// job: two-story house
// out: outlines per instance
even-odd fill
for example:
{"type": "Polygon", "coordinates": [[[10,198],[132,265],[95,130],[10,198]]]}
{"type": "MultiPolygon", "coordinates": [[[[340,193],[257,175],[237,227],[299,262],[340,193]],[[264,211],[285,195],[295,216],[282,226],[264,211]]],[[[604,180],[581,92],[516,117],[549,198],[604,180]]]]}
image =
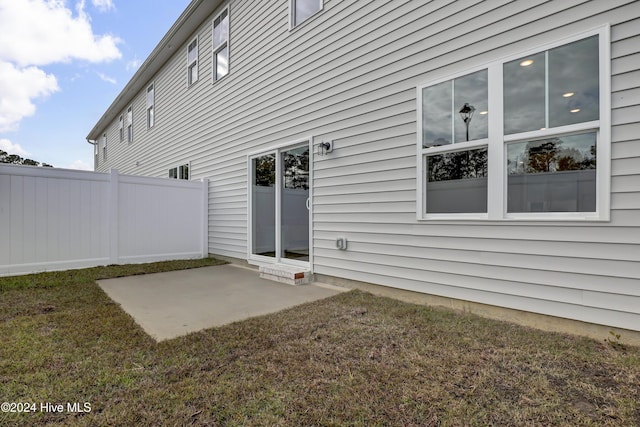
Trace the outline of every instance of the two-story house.
{"type": "Polygon", "coordinates": [[[90,132],[87,139],[95,145],[95,170],[181,179],[209,179],[209,253],[260,265],[286,265],[308,270],[330,282],[357,281],[423,293],[455,301],[491,306],[640,331],[640,1],[360,0],[193,0],[90,132]]]}

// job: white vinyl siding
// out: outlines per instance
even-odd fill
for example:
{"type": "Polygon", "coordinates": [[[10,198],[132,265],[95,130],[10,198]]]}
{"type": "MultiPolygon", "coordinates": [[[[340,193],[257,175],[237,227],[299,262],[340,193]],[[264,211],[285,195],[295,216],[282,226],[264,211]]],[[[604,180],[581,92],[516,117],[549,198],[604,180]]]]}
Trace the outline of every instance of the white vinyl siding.
{"type": "MultiPolygon", "coordinates": [[[[226,6],[234,17],[229,39],[233,47],[233,72],[224,78],[224,84],[200,84],[184,91],[185,56],[191,36],[176,48],[176,53],[153,78],[163,92],[162,117],[156,132],[138,132],[135,144],[111,145],[108,164],[122,172],[166,177],[177,156],[191,160],[190,178],[209,178],[209,253],[244,259],[247,253],[247,154],[312,135],[314,148],[323,140],[335,142],[330,155],[313,157],[312,199],[313,267],[315,273],[484,303],[627,328],[640,324],[640,152],[637,129],[640,124],[640,13],[636,2],[479,2],[470,7],[466,2],[449,2],[436,9],[431,2],[325,2],[323,11],[292,34],[286,3],[231,1],[226,6]],[[416,157],[417,120],[416,87],[430,81],[443,81],[466,70],[478,70],[493,62],[517,58],[524,53],[606,25],[611,25],[611,122],[610,221],[455,220],[425,221],[416,220],[418,173],[416,157]],[[348,237],[349,250],[339,252],[335,247],[336,237],[348,237]]],[[[213,64],[213,20],[222,10],[216,10],[198,27],[200,62],[213,64]]],[[[136,111],[144,111],[144,85],[131,102],[136,111]]],[[[489,185],[490,197],[502,197],[504,189],[489,185]]],[[[136,129],[144,127],[144,114],[135,114],[136,129]]],[[[209,78],[210,67],[202,67],[200,78],[209,78]]],[[[505,158],[488,158],[501,165],[505,158]]]]}

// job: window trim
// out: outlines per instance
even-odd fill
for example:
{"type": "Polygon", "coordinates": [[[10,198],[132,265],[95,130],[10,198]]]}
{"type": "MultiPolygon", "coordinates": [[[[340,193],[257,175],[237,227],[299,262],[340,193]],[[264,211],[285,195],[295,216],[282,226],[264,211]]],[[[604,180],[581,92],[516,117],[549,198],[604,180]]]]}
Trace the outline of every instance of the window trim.
{"type": "Polygon", "coordinates": [[[229,6],[227,5],[220,10],[220,12],[215,15],[212,20],[212,36],[212,83],[214,84],[230,74],[231,70],[231,60],[230,37],[231,19],[229,6]],[[226,10],[228,23],[225,41],[219,45],[215,46],[215,22],[226,10]],[[226,48],[228,52],[228,68],[226,74],[218,78],[217,75],[217,54],[226,48]]]}
{"type": "Polygon", "coordinates": [[[517,52],[511,55],[470,67],[455,73],[451,73],[418,85],[416,89],[417,111],[417,154],[416,217],[419,221],[440,220],[444,221],[475,220],[508,222],[513,221],[524,223],[530,221],[533,225],[543,222],[589,221],[600,222],[610,221],[611,175],[611,59],[610,25],[604,25],[527,50],[517,52]],[[592,121],[563,126],[542,130],[505,135],[503,125],[504,120],[503,101],[504,90],[503,79],[503,67],[505,63],[527,56],[569,44],[595,35],[599,35],[599,119],[592,121]],[[508,188],[507,153],[507,144],[518,141],[531,140],[554,136],[561,136],[595,130],[597,141],[596,148],[596,212],[541,212],[507,213],[508,188]],[[470,74],[483,69],[488,69],[489,97],[488,101],[490,114],[488,129],[488,139],[465,142],[436,147],[422,148],[422,89],[440,83],[470,74]],[[488,187],[487,214],[477,214],[455,213],[439,214],[426,214],[426,156],[444,152],[458,151],[484,145],[488,146],[488,187]]]}
{"type": "Polygon", "coordinates": [[[103,161],[105,161],[106,163],[107,157],[107,134],[106,132],[102,134],[103,150],[103,161]]]}
{"type": "Polygon", "coordinates": [[[180,162],[171,166],[167,169],[167,177],[168,179],[172,179],[190,181],[192,177],[191,161],[186,161],[188,162],[180,162]],[[185,178],[180,178],[179,173],[180,175],[180,168],[186,166],[188,170],[188,178],[184,179],[185,178]],[[173,177],[169,176],[170,172],[174,169],[176,169],[176,177],[173,177]]]}
{"type": "Polygon", "coordinates": [[[199,37],[197,34],[187,45],[187,88],[192,86],[199,81],[200,77],[199,72],[199,37]],[[189,47],[195,42],[197,47],[195,47],[196,51],[195,59],[191,63],[189,60],[189,47]],[[191,79],[192,75],[190,71],[191,71],[192,67],[196,69],[197,78],[194,80],[191,79]]]}
{"type": "Polygon", "coordinates": [[[155,125],[155,112],[156,114],[155,105],[155,81],[152,81],[147,87],[145,91],[146,105],[146,116],[147,130],[152,129],[155,125]],[[149,95],[150,89],[152,92],[152,98],[150,103],[149,101],[149,95]]]}
{"type": "Polygon", "coordinates": [[[120,142],[123,142],[124,140],[124,114],[120,114],[119,119],[119,136],[120,142]]]}
{"type": "Polygon", "coordinates": [[[300,27],[320,13],[324,10],[324,6],[325,0],[320,0],[320,8],[315,12],[301,22],[297,24],[295,22],[295,10],[296,0],[289,0],[289,27],[290,31],[300,27]]]}
{"type": "Polygon", "coordinates": [[[133,105],[131,105],[127,108],[126,115],[126,119],[127,139],[127,143],[129,144],[133,143],[134,139],[134,133],[133,122],[134,124],[133,115],[133,105]]]}

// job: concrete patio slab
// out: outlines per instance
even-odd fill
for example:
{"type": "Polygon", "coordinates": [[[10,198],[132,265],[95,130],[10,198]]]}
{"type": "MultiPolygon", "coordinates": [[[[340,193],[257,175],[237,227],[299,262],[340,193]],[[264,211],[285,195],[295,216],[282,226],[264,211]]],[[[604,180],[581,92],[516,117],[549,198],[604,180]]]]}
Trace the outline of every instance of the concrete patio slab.
{"type": "Polygon", "coordinates": [[[300,286],[294,286],[261,279],[256,270],[231,264],[103,280],[98,281],[99,286],[128,313],[135,319],[150,336],[159,341],[173,338],[196,331],[278,311],[301,304],[329,297],[348,290],[330,285],[311,284],[300,286]]]}

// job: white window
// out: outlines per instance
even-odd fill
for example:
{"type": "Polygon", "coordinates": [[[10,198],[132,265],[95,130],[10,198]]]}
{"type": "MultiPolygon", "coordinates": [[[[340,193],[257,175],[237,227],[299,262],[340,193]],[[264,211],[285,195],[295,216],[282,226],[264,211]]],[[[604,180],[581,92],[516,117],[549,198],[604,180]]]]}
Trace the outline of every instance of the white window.
{"type": "Polygon", "coordinates": [[[290,12],[291,26],[292,28],[300,24],[318,12],[323,9],[323,0],[290,0],[290,12]]]}
{"type": "Polygon", "coordinates": [[[107,135],[105,132],[103,135],[102,141],[103,139],[103,160],[106,161],[107,159],[107,135]]]}
{"type": "Polygon", "coordinates": [[[133,113],[132,106],[129,106],[127,110],[127,139],[128,143],[132,143],[133,141],[133,113]]]}
{"type": "Polygon", "coordinates": [[[227,75],[229,71],[230,54],[229,51],[229,16],[228,9],[224,9],[214,20],[213,27],[213,79],[216,81],[227,75]]]}
{"type": "Polygon", "coordinates": [[[155,100],[154,84],[152,83],[147,89],[146,97],[147,125],[148,130],[153,127],[155,122],[154,106],[155,100]]]}
{"type": "Polygon", "coordinates": [[[174,179],[178,179],[189,180],[189,164],[185,164],[169,169],[169,178],[174,179]]]}
{"type": "Polygon", "coordinates": [[[418,188],[418,219],[569,219],[608,220],[609,216],[610,133],[609,104],[609,33],[607,28],[512,58],[418,87],[418,145],[420,177],[418,188]]]}
{"type": "Polygon", "coordinates": [[[196,38],[188,45],[187,62],[187,77],[188,85],[190,86],[198,80],[198,39],[196,38]]]}
{"type": "Polygon", "coordinates": [[[119,134],[120,142],[124,141],[124,116],[121,114],[119,118],[119,134]]]}

